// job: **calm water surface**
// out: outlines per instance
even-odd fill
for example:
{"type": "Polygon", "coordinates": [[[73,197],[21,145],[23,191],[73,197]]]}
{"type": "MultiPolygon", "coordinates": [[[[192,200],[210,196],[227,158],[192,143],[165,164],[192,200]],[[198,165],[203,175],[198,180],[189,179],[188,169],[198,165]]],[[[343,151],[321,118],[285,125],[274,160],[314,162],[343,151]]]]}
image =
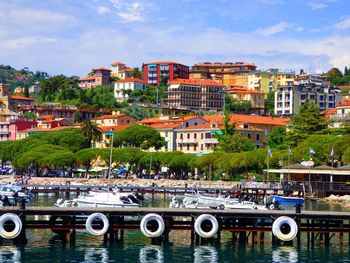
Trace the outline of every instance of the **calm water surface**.
{"type": "MultiPolygon", "coordinates": [[[[104,244],[102,238],[89,235],[86,231],[77,231],[76,241],[75,245],[65,244],[50,231],[44,230],[27,230],[28,243],[24,246],[15,246],[11,241],[3,241],[0,245],[0,262],[66,262],[142,262],[153,263],[164,262],[168,263],[173,262],[215,263],[220,262],[350,262],[350,251],[347,238],[342,248],[336,241],[329,247],[318,244],[313,247],[309,247],[304,242],[299,246],[273,246],[270,242],[270,235],[265,236],[267,241],[263,246],[250,244],[245,246],[233,245],[230,233],[223,233],[220,246],[208,245],[194,246],[190,244],[190,231],[173,231],[170,235],[170,243],[162,246],[150,245],[150,240],[142,235],[140,231],[126,231],[124,243],[104,244]]],[[[323,202],[306,202],[304,209],[313,210],[350,211],[349,207],[338,205],[330,206],[323,202]]],[[[52,205],[56,197],[41,197],[37,200],[32,201],[30,205],[52,205]]],[[[145,202],[144,206],[155,206],[164,207],[168,205],[167,201],[157,199],[153,202],[145,202]]]]}

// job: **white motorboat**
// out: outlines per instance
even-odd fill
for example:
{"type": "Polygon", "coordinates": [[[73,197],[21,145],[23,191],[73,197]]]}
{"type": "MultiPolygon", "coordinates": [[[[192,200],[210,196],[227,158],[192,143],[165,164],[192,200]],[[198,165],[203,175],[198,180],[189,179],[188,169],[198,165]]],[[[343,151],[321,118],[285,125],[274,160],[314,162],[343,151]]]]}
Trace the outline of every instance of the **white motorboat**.
{"type": "Polygon", "coordinates": [[[132,193],[112,192],[105,192],[91,191],[86,194],[82,194],[76,198],[72,200],[79,207],[123,207],[132,208],[139,207],[139,201],[136,196],[132,193]]]}
{"type": "Polygon", "coordinates": [[[236,199],[229,199],[220,205],[220,209],[236,209],[255,210],[268,210],[265,206],[261,205],[257,205],[255,202],[247,201],[243,201],[236,199]]]}

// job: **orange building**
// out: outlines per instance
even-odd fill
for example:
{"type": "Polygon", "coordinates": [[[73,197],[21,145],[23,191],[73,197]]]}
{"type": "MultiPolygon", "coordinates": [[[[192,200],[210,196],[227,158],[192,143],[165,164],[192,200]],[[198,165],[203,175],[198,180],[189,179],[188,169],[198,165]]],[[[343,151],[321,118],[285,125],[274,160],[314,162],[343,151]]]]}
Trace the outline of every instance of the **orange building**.
{"type": "Polygon", "coordinates": [[[210,78],[219,83],[224,85],[235,86],[248,87],[248,73],[256,69],[256,65],[252,63],[244,62],[228,62],[224,63],[220,62],[204,62],[198,63],[193,65],[190,72],[190,78],[195,79],[199,79],[210,78]]]}

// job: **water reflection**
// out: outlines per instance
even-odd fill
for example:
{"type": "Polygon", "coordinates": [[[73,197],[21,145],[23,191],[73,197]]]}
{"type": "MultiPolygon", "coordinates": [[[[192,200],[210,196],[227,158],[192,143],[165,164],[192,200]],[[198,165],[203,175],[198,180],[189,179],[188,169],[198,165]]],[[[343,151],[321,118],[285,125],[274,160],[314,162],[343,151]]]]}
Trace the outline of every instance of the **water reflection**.
{"type": "Polygon", "coordinates": [[[139,258],[139,262],[142,263],[163,263],[164,261],[164,255],[163,248],[159,246],[146,246],[140,249],[139,258]]]}
{"type": "Polygon", "coordinates": [[[218,261],[218,252],[215,247],[209,246],[199,246],[194,248],[194,263],[217,263],[218,261]]]}
{"type": "Polygon", "coordinates": [[[85,252],[84,261],[82,262],[89,263],[93,263],[98,262],[105,263],[109,262],[109,258],[108,251],[106,248],[86,248],[85,252]]]}
{"type": "Polygon", "coordinates": [[[298,251],[293,247],[280,247],[272,251],[272,262],[280,263],[282,262],[286,262],[291,263],[298,262],[298,251]]]}
{"type": "Polygon", "coordinates": [[[15,246],[0,246],[0,262],[5,263],[20,263],[21,261],[21,253],[19,249],[15,246]]]}

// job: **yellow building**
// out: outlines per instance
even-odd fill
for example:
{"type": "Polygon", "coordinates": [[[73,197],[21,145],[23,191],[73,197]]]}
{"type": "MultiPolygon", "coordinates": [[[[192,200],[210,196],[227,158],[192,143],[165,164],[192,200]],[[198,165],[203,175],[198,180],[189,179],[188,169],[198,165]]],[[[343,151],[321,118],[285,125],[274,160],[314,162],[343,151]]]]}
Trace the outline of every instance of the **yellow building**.
{"type": "Polygon", "coordinates": [[[259,114],[264,114],[265,102],[265,94],[264,92],[253,89],[239,88],[232,88],[229,92],[233,99],[237,101],[244,102],[248,102],[250,105],[252,113],[259,114]]]}
{"type": "Polygon", "coordinates": [[[248,75],[248,89],[252,90],[256,90],[264,92],[266,95],[269,91],[270,81],[270,73],[266,71],[250,71],[248,75]]]}
{"type": "Polygon", "coordinates": [[[102,127],[110,126],[125,125],[130,125],[136,123],[136,119],[130,116],[123,114],[115,114],[111,115],[106,115],[98,117],[91,119],[92,122],[94,122],[102,127]]]}
{"type": "Polygon", "coordinates": [[[278,69],[269,69],[268,71],[270,74],[270,90],[275,91],[276,91],[277,88],[283,86],[293,86],[293,85],[295,78],[295,72],[290,70],[288,72],[287,70],[283,71],[278,69]]]}

